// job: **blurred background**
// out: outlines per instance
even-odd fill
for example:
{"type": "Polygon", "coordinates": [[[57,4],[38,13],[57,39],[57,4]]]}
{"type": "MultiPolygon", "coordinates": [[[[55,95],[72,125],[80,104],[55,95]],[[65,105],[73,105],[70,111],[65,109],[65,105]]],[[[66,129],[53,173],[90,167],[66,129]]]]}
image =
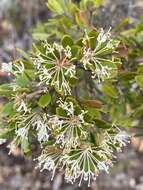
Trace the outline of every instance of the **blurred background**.
{"type": "MultiPolygon", "coordinates": [[[[45,0],[0,0],[0,65],[3,61],[7,63],[17,58],[19,56],[15,48],[19,48],[28,51],[31,49],[32,41],[32,35],[36,40],[36,35],[34,35],[35,27],[40,23],[46,22],[50,16],[50,14],[45,4],[45,0]]],[[[77,189],[85,190],[87,189],[86,184],[80,188],[74,185],[65,184],[61,173],[57,174],[53,182],[50,181],[50,175],[46,172],[41,173],[37,170],[34,169],[35,166],[33,161],[28,159],[24,159],[19,150],[14,153],[14,155],[8,156],[8,151],[5,145],[0,145],[0,190],[79,190],[77,189]]],[[[130,145],[121,153],[117,155],[117,162],[111,170],[110,174],[102,174],[98,177],[97,181],[93,183],[90,189],[95,190],[143,190],[143,141],[141,137],[139,138],[133,138],[130,145]]],[[[103,4],[97,12],[102,27],[109,28],[110,26],[114,27],[121,23],[124,19],[129,18],[131,25],[135,25],[143,14],[143,0],[104,0],[103,4]]],[[[0,84],[10,81],[9,76],[4,73],[0,72],[0,84]]],[[[0,106],[2,106],[4,100],[0,97],[0,106]]]]}

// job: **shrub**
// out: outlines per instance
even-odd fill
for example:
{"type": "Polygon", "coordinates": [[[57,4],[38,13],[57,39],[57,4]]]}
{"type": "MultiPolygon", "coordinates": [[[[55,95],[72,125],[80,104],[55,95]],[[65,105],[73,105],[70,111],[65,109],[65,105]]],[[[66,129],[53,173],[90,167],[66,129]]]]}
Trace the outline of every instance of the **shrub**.
{"type": "Polygon", "coordinates": [[[20,146],[26,156],[33,155],[33,145],[39,144],[41,149],[41,155],[37,158],[38,166],[42,170],[48,170],[52,172],[52,179],[58,170],[64,171],[65,181],[73,183],[78,180],[80,186],[83,180],[88,181],[88,185],[96,178],[101,170],[108,172],[113,163],[114,153],[121,150],[129,140],[129,136],[123,128],[135,125],[135,121],[141,122],[140,118],[137,114],[141,108],[139,105],[142,99],[141,92],[139,88],[143,88],[142,66],[138,66],[130,65],[129,60],[136,61],[132,58],[133,44],[130,39],[133,34],[127,31],[117,35],[112,35],[110,27],[106,32],[102,29],[97,30],[94,26],[94,12],[100,5],[102,1],[84,0],[79,3],[62,0],[49,0],[47,4],[52,13],[52,17],[45,25],[41,24],[33,31],[33,37],[37,39],[30,53],[22,52],[22,58],[11,63],[9,63],[9,67],[2,63],[2,69],[10,74],[13,80],[10,84],[4,84],[0,86],[0,95],[7,98],[8,101],[3,108],[3,117],[1,120],[1,133],[0,142],[3,143],[7,140],[11,141],[8,146],[12,153],[16,146],[20,146]],[[128,55],[126,45],[130,51],[128,55]],[[137,91],[133,90],[136,84],[137,91]]]}

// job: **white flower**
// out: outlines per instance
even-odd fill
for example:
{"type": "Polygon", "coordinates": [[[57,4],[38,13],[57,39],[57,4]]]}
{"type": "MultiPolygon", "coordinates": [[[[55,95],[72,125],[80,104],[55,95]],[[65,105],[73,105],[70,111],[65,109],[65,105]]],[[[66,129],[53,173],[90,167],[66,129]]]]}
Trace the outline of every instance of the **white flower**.
{"type": "Polygon", "coordinates": [[[45,82],[48,86],[50,83],[50,79],[51,81],[52,77],[48,70],[49,69],[44,68],[41,70],[41,74],[39,75],[39,79],[43,82],[45,82]]]}
{"type": "Polygon", "coordinates": [[[58,169],[58,167],[59,167],[61,163],[60,159],[62,154],[62,151],[60,149],[50,146],[47,147],[47,148],[43,150],[40,156],[36,159],[34,160],[38,160],[38,168],[41,168],[41,171],[45,170],[52,171],[52,175],[51,179],[52,181],[55,174],[56,169],[58,169]]]}
{"type": "Polygon", "coordinates": [[[62,147],[67,147],[65,148],[70,149],[71,147],[76,148],[80,143],[80,139],[85,139],[87,134],[86,133],[85,126],[83,126],[87,123],[84,120],[84,116],[86,112],[83,110],[80,111],[82,112],[76,115],[74,110],[74,106],[72,102],[71,101],[67,102],[60,99],[58,102],[60,107],[64,110],[66,111],[67,116],[55,116],[50,118],[50,122],[47,122],[50,124],[56,126],[55,128],[53,127],[57,132],[58,135],[56,137],[56,144],[58,144],[62,147]]]}
{"type": "MultiPolygon", "coordinates": [[[[59,144],[61,143],[64,144],[63,142],[65,141],[65,138],[63,134],[59,135],[56,139],[56,143],[59,144]]],[[[61,145],[61,147],[62,147],[62,146],[61,145]]]]}
{"type": "Polygon", "coordinates": [[[40,55],[39,53],[37,56],[39,58],[33,59],[33,62],[37,70],[39,70],[41,66],[41,65],[44,61],[44,60],[40,55]]]}
{"type": "Polygon", "coordinates": [[[106,66],[102,66],[102,64],[98,63],[96,66],[95,70],[93,71],[92,72],[92,78],[96,78],[97,76],[97,79],[99,82],[104,81],[105,78],[109,78],[110,76],[110,75],[109,71],[112,70],[110,67],[106,66]]]}
{"type": "Polygon", "coordinates": [[[48,141],[49,137],[48,131],[49,129],[46,124],[45,124],[40,120],[39,119],[36,123],[37,128],[36,126],[36,128],[38,139],[39,142],[43,142],[48,141]]]}
{"type": "MultiPolygon", "coordinates": [[[[115,68],[112,68],[110,64],[109,65],[109,66],[106,64],[105,66],[104,63],[113,63],[115,62],[111,59],[111,60],[106,56],[107,52],[111,52],[109,51],[113,52],[116,46],[112,39],[109,37],[111,37],[110,30],[109,31],[105,33],[103,29],[102,28],[99,34],[98,34],[96,46],[94,49],[89,48],[91,47],[85,46],[83,49],[83,56],[81,60],[85,69],[87,70],[87,69],[91,70],[92,74],[92,78],[98,78],[96,79],[100,82],[105,80],[105,79],[110,77],[110,71],[114,69],[115,68]]],[[[87,37],[84,38],[86,38],[85,40],[86,42],[87,37]]],[[[111,53],[107,53],[109,54],[111,53]]]]}
{"type": "Polygon", "coordinates": [[[71,49],[68,45],[64,51],[67,58],[71,59],[72,56],[71,49]]]}
{"type": "Polygon", "coordinates": [[[68,166],[65,173],[65,178],[67,181],[68,182],[74,182],[78,179],[80,179],[79,182],[79,187],[84,179],[84,181],[88,181],[88,186],[90,186],[92,180],[96,179],[96,175],[97,177],[99,172],[97,166],[99,162],[99,161],[96,157],[96,156],[98,153],[96,149],[89,147],[85,146],[84,148],[80,149],[78,149],[74,150],[73,155],[72,153],[69,157],[68,154],[65,158],[65,163],[69,164],[68,165],[68,166]]]}
{"type": "Polygon", "coordinates": [[[52,171],[54,169],[55,165],[54,161],[51,159],[47,159],[46,163],[43,164],[43,169],[41,170],[45,170],[45,169],[49,171],[52,171]]]}
{"type": "Polygon", "coordinates": [[[9,149],[9,153],[7,154],[11,155],[10,154],[15,152],[17,148],[16,141],[16,139],[15,139],[6,147],[9,149]]]}
{"type": "Polygon", "coordinates": [[[92,39],[94,37],[89,37],[86,29],[84,32],[84,37],[82,41],[83,44],[86,45],[87,45],[87,42],[89,42],[91,38],[92,39]]]}
{"type": "Polygon", "coordinates": [[[66,111],[67,111],[67,114],[70,115],[74,115],[74,109],[73,104],[74,103],[70,102],[63,101],[61,98],[56,102],[59,103],[59,107],[60,107],[66,111]]]}
{"type": "Polygon", "coordinates": [[[54,129],[60,126],[61,129],[61,125],[64,123],[61,121],[60,120],[57,116],[54,116],[50,118],[48,122],[48,124],[52,126],[53,130],[54,129]]]}
{"type": "Polygon", "coordinates": [[[114,148],[113,150],[111,146],[110,145],[110,144],[115,148],[117,152],[119,152],[123,149],[120,149],[124,146],[126,146],[126,144],[130,142],[130,135],[125,132],[126,131],[121,131],[116,125],[112,125],[113,134],[112,132],[110,135],[110,133],[106,131],[103,135],[103,139],[104,139],[102,143],[102,146],[108,155],[111,155],[113,158],[114,148]]]}
{"type": "Polygon", "coordinates": [[[131,141],[128,140],[130,139],[130,135],[129,135],[125,132],[124,131],[120,131],[116,136],[115,134],[114,140],[115,144],[117,142],[118,144],[119,142],[121,146],[124,146],[131,141]]]}
{"type": "Polygon", "coordinates": [[[19,64],[14,64],[15,70],[13,71],[15,75],[16,74],[22,74],[23,73],[25,69],[24,65],[22,61],[20,61],[19,64]]]}
{"type": "Polygon", "coordinates": [[[88,68],[88,66],[91,70],[92,74],[92,78],[98,77],[97,78],[100,83],[100,81],[104,81],[105,78],[109,78],[110,76],[110,72],[108,72],[112,69],[106,65],[107,66],[102,65],[102,61],[106,61],[101,58],[97,57],[96,56],[96,52],[90,49],[85,47],[83,53],[83,57],[81,61],[83,64],[85,69],[87,70],[88,68]]]}
{"type": "Polygon", "coordinates": [[[24,111],[26,113],[30,111],[27,106],[25,102],[23,101],[25,100],[21,100],[19,107],[17,109],[18,112],[23,112],[24,111]]]}
{"type": "Polygon", "coordinates": [[[43,116],[36,114],[32,119],[31,126],[32,124],[33,129],[35,129],[37,133],[37,136],[38,140],[40,143],[45,142],[49,140],[49,131],[51,130],[48,126],[47,118],[45,114],[43,116]]]}
{"type": "Polygon", "coordinates": [[[98,46],[102,44],[103,43],[104,43],[109,40],[111,39],[111,32],[110,34],[111,28],[105,33],[102,27],[100,31],[100,32],[97,38],[98,44],[98,46]]]}
{"type": "Polygon", "coordinates": [[[99,162],[97,165],[97,167],[99,170],[103,170],[107,173],[109,173],[109,166],[103,162],[99,162]]]}
{"type": "Polygon", "coordinates": [[[8,62],[10,63],[2,63],[1,68],[1,72],[6,72],[11,73],[12,71],[12,62],[8,62]]]}
{"type": "Polygon", "coordinates": [[[47,120],[46,122],[47,118],[45,114],[44,114],[41,116],[40,114],[30,113],[26,112],[28,113],[25,113],[19,117],[19,119],[16,124],[17,125],[16,134],[16,139],[20,138],[24,138],[26,139],[28,138],[29,130],[31,129],[36,131],[38,142],[39,140],[40,144],[43,142],[45,142],[49,140],[49,131],[52,130],[48,127],[47,120]]]}
{"type": "Polygon", "coordinates": [[[28,134],[29,128],[27,127],[21,127],[23,128],[19,128],[16,132],[17,137],[20,137],[22,139],[28,139],[28,134]]]}

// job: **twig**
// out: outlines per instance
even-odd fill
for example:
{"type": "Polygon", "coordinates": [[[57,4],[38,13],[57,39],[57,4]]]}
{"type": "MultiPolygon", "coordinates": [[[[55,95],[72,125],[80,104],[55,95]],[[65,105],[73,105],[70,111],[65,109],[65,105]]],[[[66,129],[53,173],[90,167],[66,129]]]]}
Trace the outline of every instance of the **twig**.
{"type": "Polygon", "coordinates": [[[26,98],[28,100],[30,100],[36,97],[40,97],[38,96],[41,95],[45,90],[46,89],[43,89],[39,90],[27,95],[26,98]]]}

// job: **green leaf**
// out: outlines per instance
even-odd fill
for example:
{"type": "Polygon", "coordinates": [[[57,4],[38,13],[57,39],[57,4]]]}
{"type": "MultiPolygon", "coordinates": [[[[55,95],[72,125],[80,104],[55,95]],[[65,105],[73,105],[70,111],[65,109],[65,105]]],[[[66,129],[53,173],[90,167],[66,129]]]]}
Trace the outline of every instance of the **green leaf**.
{"type": "Polygon", "coordinates": [[[43,108],[47,107],[50,103],[51,101],[51,96],[48,92],[47,94],[41,96],[38,102],[38,105],[43,108]]]}
{"type": "Polygon", "coordinates": [[[36,77],[35,72],[34,73],[32,69],[28,69],[30,70],[25,70],[25,73],[30,79],[35,80],[36,77]]]}
{"type": "Polygon", "coordinates": [[[22,75],[18,75],[16,79],[16,84],[19,85],[19,86],[25,88],[23,87],[28,87],[30,83],[30,82],[27,76],[23,73],[22,75]]]}
{"type": "Polygon", "coordinates": [[[6,104],[5,104],[3,108],[3,112],[6,116],[10,116],[13,115],[13,110],[14,112],[13,108],[13,104],[14,103],[10,102],[6,104]]]}
{"type": "Polygon", "coordinates": [[[131,118],[126,118],[124,119],[123,117],[121,121],[120,119],[119,125],[123,127],[124,128],[131,128],[132,126],[133,121],[132,120],[131,118]]]}
{"type": "Polygon", "coordinates": [[[65,9],[64,4],[64,0],[48,0],[48,1],[47,5],[50,10],[55,13],[59,14],[63,14],[64,12],[64,7],[65,9]]]}
{"type": "Polygon", "coordinates": [[[62,17],[62,22],[65,27],[66,25],[66,28],[70,29],[72,27],[72,23],[71,19],[65,16],[62,17]]]}
{"type": "Polygon", "coordinates": [[[25,155],[26,156],[30,156],[31,155],[31,151],[30,146],[28,139],[23,139],[21,143],[21,147],[25,155]]]}
{"type": "Polygon", "coordinates": [[[118,97],[118,93],[116,88],[109,83],[104,83],[102,89],[105,94],[110,97],[113,98],[117,99],[118,97]]]}
{"type": "Polygon", "coordinates": [[[70,47],[74,44],[72,39],[69,35],[65,35],[62,39],[62,43],[63,47],[65,47],[70,46],[70,47]]]}
{"type": "Polygon", "coordinates": [[[103,2],[103,0],[82,0],[80,4],[81,6],[81,8],[86,9],[89,7],[95,8],[96,6],[97,8],[101,6],[103,2]]]}
{"type": "Polygon", "coordinates": [[[36,40],[44,40],[48,39],[49,36],[50,35],[45,32],[34,32],[32,35],[32,37],[36,40]]]}
{"type": "Polygon", "coordinates": [[[135,79],[137,83],[141,89],[142,91],[143,89],[143,76],[141,75],[137,76],[136,75],[135,79]]]}
{"type": "Polygon", "coordinates": [[[119,72],[119,76],[118,76],[120,80],[130,80],[134,79],[137,74],[136,72],[126,71],[122,72],[119,72]]]}
{"type": "Polygon", "coordinates": [[[109,129],[112,127],[110,123],[104,121],[102,120],[96,119],[94,120],[96,125],[98,128],[109,129]]]}
{"type": "Polygon", "coordinates": [[[93,30],[88,33],[89,39],[88,44],[89,42],[90,47],[93,49],[95,49],[97,41],[98,32],[94,30],[93,30]]]}
{"type": "Polygon", "coordinates": [[[56,114],[60,116],[64,116],[63,117],[67,116],[66,111],[59,107],[57,108],[56,109],[56,114]]]}
{"type": "Polygon", "coordinates": [[[13,89],[12,84],[2,84],[4,85],[0,85],[0,96],[4,97],[8,97],[12,96],[13,89]]]}
{"type": "Polygon", "coordinates": [[[17,53],[20,53],[24,58],[29,59],[29,54],[22,50],[23,49],[17,48],[15,49],[19,52],[17,53]]]}
{"type": "Polygon", "coordinates": [[[69,82],[70,86],[74,86],[73,87],[77,84],[77,79],[75,78],[69,78],[69,82]]]}
{"type": "Polygon", "coordinates": [[[143,75],[143,66],[138,66],[137,71],[137,73],[141,75],[142,73],[143,75]]]}
{"type": "MultiPolygon", "coordinates": [[[[100,114],[99,110],[96,109],[91,107],[88,107],[86,108],[88,112],[87,115],[87,117],[91,118],[89,119],[92,120],[97,119],[101,119],[101,112],[100,114]]],[[[91,122],[91,121],[90,120],[90,122],[91,122]]]]}
{"type": "Polygon", "coordinates": [[[74,57],[76,57],[77,60],[78,58],[80,50],[80,47],[77,45],[73,45],[71,48],[72,57],[76,58],[74,57]]]}

